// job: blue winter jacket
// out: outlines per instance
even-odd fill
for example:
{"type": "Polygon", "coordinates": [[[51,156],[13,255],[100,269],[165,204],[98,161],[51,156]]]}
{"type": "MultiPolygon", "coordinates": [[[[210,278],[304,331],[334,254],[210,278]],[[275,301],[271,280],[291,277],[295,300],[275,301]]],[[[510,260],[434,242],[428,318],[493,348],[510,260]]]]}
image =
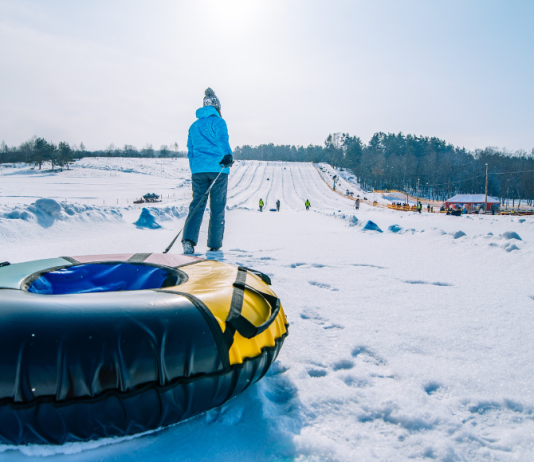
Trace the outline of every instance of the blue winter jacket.
{"type": "MultiPolygon", "coordinates": [[[[199,119],[193,123],[189,129],[188,140],[187,144],[190,167],[192,174],[206,172],[220,172],[221,168],[219,164],[223,157],[228,154],[232,155],[232,151],[229,144],[229,137],[226,122],[220,116],[216,109],[211,106],[207,106],[201,108],[196,111],[196,117],[199,119]]],[[[229,168],[225,168],[222,173],[229,174],[229,168]]]]}

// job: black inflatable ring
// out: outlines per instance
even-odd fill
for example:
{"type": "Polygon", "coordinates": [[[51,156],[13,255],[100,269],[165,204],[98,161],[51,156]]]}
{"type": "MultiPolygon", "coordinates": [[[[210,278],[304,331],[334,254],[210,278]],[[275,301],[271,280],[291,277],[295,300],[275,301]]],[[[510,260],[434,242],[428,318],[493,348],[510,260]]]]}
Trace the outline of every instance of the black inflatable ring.
{"type": "MultiPolygon", "coordinates": [[[[0,271],[0,441],[6,444],[56,444],[143,432],[178,422],[220,405],[241,392],[264,375],[278,354],[286,334],[285,328],[272,333],[273,346],[262,347],[258,355],[244,359],[240,364],[230,364],[229,353],[233,340],[224,336],[219,323],[206,305],[194,295],[179,293],[180,285],[174,291],[144,290],[84,294],[44,295],[29,293],[24,289],[42,273],[61,266],[50,261],[47,268],[25,275],[16,273],[17,265],[3,266],[0,271]],[[21,279],[19,289],[10,285],[14,274],[21,279]]],[[[181,257],[182,265],[175,265],[177,256],[160,257],[160,266],[177,275],[177,280],[186,281],[188,265],[208,265],[236,273],[238,268],[221,263],[181,257]]],[[[281,327],[286,323],[281,308],[276,321],[281,327]]],[[[249,274],[257,286],[261,279],[249,274]]],[[[64,259],[68,264],[76,264],[76,259],[64,259]]]]}

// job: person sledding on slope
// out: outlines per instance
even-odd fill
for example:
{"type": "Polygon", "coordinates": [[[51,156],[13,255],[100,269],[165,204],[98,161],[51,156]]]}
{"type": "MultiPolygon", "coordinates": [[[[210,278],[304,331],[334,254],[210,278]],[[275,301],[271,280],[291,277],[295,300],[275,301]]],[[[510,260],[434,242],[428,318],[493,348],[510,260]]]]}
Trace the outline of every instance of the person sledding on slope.
{"type": "Polygon", "coordinates": [[[225,213],[229,168],[233,163],[232,151],[229,144],[229,137],[226,123],[221,115],[221,104],[212,88],[207,88],[203,101],[203,107],[196,111],[197,120],[190,126],[187,145],[189,162],[192,175],[193,200],[190,205],[189,212],[186,222],[182,241],[184,254],[190,254],[194,252],[194,247],[197,243],[201,224],[207,200],[193,213],[199,202],[220,173],[219,177],[210,192],[210,216],[207,245],[211,251],[217,250],[222,246],[225,224],[225,213]]]}
{"type": "Polygon", "coordinates": [[[309,209],[311,205],[308,199],[307,199],[305,203],[306,210],[310,210],[309,209]]]}
{"type": "Polygon", "coordinates": [[[259,201],[259,208],[261,213],[263,208],[264,207],[264,203],[261,197],[259,201]]]}
{"type": "Polygon", "coordinates": [[[276,203],[276,207],[278,213],[280,209],[280,200],[277,200],[276,203]]]}

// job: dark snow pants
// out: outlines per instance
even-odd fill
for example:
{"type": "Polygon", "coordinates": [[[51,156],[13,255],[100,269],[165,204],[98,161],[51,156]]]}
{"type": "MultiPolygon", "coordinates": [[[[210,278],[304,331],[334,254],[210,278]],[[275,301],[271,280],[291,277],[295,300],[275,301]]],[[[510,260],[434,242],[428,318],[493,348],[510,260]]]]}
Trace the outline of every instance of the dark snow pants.
{"type": "MultiPolygon", "coordinates": [[[[228,174],[222,173],[213,187],[210,192],[210,216],[207,246],[210,248],[218,248],[222,247],[225,223],[225,210],[227,198],[228,174]]],[[[207,201],[195,212],[194,216],[190,216],[191,214],[210,186],[217,177],[218,173],[212,172],[205,172],[192,174],[192,179],[193,199],[190,205],[189,210],[188,221],[184,229],[183,240],[189,240],[196,246],[198,240],[199,232],[203,216],[207,201]]]]}

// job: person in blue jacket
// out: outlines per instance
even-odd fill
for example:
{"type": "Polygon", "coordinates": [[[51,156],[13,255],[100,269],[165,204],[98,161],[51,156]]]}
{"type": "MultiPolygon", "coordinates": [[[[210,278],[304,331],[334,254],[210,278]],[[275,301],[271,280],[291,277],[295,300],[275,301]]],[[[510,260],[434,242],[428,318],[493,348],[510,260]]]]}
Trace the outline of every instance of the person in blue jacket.
{"type": "Polygon", "coordinates": [[[193,198],[189,208],[189,212],[184,229],[182,242],[184,255],[194,253],[194,248],[197,244],[200,228],[207,200],[193,213],[199,202],[220,173],[219,177],[210,192],[210,217],[207,246],[212,251],[219,250],[222,246],[225,223],[225,213],[229,168],[233,163],[232,151],[229,144],[229,137],[226,123],[221,115],[221,105],[219,100],[212,89],[207,88],[203,101],[203,107],[196,111],[197,120],[190,126],[187,145],[189,162],[192,175],[193,198]]]}

